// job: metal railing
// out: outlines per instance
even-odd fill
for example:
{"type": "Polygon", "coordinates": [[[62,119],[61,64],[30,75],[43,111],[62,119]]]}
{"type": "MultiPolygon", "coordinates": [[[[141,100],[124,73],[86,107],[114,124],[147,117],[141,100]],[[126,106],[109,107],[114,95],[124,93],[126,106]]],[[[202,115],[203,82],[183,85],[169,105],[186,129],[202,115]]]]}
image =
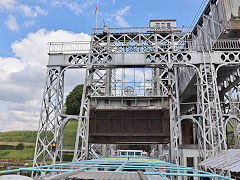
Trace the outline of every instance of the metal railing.
{"type": "MultiPolygon", "coordinates": [[[[175,51],[191,51],[196,49],[196,43],[195,45],[192,41],[188,41],[180,40],[182,41],[177,41],[173,43],[169,41],[158,41],[156,45],[152,42],[139,42],[115,43],[116,44],[112,43],[108,46],[108,44],[95,44],[93,45],[95,50],[99,50],[99,53],[104,48],[107,52],[107,47],[109,47],[108,52],[112,53],[131,52],[156,52],[175,51]]],[[[53,42],[49,43],[49,52],[50,54],[61,53],[89,53],[90,49],[90,42],[83,41],[81,42],[53,42]]]]}
{"type": "Polygon", "coordinates": [[[77,41],[75,42],[50,42],[49,45],[49,53],[68,53],[73,52],[88,53],[90,50],[90,41],[77,41]]]}
{"type": "Polygon", "coordinates": [[[215,50],[239,50],[240,48],[240,39],[220,39],[215,42],[212,42],[212,49],[215,50]]]}
{"type": "Polygon", "coordinates": [[[135,27],[117,28],[93,28],[92,34],[102,34],[107,33],[114,34],[131,33],[147,33],[164,32],[188,32],[190,28],[188,27],[180,26],[182,27],[169,27],[165,26],[167,27],[135,27]]]}
{"type": "MultiPolygon", "coordinates": [[[[198,44],[194,41],[182,40],[173,42],[167,41],[168,40],[164,41],[159,40],[156,45],[152,42],[142,42],[116,43],[117,44],[112,43],[109,47],[110,49],[108,51],[113,53],[130,52],[151,52],[160,51],[193,51],[198,49],[199,44],[198,44]],[[157,48],[154,47],[157,46],[157,48]]],[[[89,53],[90,49],[90,41],[77,41],[75,42],[53,42],[49,43],[49,53],[89,53]]],[[[214,41],[212,42],[211,47],[212,50],[240,50],[240,39],[219,39],[221,40],[214,41]]],[[[99,48],[108,46],[107,43],[106,44],[100,45],[99,44],[95,47],[96,49],[99,45],[99,48]]]]}

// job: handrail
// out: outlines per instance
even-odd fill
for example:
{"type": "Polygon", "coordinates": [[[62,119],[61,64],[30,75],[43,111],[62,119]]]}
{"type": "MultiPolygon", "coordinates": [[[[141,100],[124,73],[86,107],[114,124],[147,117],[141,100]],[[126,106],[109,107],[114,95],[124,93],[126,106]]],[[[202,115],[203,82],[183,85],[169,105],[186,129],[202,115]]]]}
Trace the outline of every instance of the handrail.
{"type": "Polygon", "coordinates": [[[49,53],[61,53],[66,52],[64,53],[71,52],[75,52],[88,53],[90,50],[90,41],[74,41],[72,42],[52,42],[48,43],[49,45],[49,53]]]}
{"type": "MultiPolygon", "coordinates": [[[[183,40],[175,41],[173,44],[172,42],[168,40],[162,41],[161,40],[155,44],[151,42],[135,42],[137,43],[129,42],[114,44],[112,42],[109,46],[106,41],[106,44],[98,44],[100,43],[94,44],[94,42],[93,41],[93,46],[97,48],[99,48],[108,47],[109,52],[115,53],[122,52],[126,52],[124,51],[125,49],[127,53],[128,48],[138,48],[138,52],[155,52],[155,48],[154,48],[157,44],[159,50],[164,51],[164,50],[168,51],[169,49],[178,51],[179,50],[189,51],[193,51],[198,49],[198,45],[195,41],[187,40],[183,40]]],[[[52,42],[48,43],[49,45],[49,52],[50,54],[61,53],[79,53],[88,54],[90,50],[90,47],[91,41],[74,41],[70,42],[52,42]]],[[[219,39],[219,40],[211,42],[211,49],[214,50],[240,50],[240,39],[219,39]]]]}
{"type": "Polygon", "coordinates": [[[237,50],[235,49],[239,50],[240,48],[240,39],[219,39],[219,40],[212,42],[212,49],[215,50],[237,50]]]}
{"type": "Polygon", "coordinates": [[[92,33],[95,34],[112,33],[110,34],[127,33],[146,33],[163,32],[177,32],[186,33],[189,29],[189,27],[186,27],[183,26],[179,27],[135,27],[117,28],[109,28],[103,27],[105,28],[93,28],[93,29],[92,33]]]}

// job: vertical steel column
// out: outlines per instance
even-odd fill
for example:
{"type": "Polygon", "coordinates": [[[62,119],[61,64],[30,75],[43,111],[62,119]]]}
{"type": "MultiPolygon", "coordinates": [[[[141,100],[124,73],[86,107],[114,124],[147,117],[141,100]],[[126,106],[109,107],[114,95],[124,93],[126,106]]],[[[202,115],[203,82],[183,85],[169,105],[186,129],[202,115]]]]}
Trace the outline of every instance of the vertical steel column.
{"type": "Polygon", "coordinates": [[[89,122],[90,104],[90,97],[88,96],[89,84],[91,74],[89,69],[87,69],[86,71],[85,82],[82,97],[80,111],[80,113],[78,121],[78,126],[76,138],[74,154],[73,161],[78,161],[89,158],[88,157],[88,149],[89,151],[88,145],[89,127],[89,122]],[[80,147],[79,146],[80,143],[80,147]]]}
{"type": "Polygon", "coordinates": [[[33,166],[38,166],[39,164],[43,165],[47,165],[46,161],[51,161],[54,165],[58,156],[61,160],[60,151],[62,147],[62,141],[61,137],[62,127],[62,119],[61,115],[63,110],[63,102],[64,72],[61,66],[55,67],[49,67],[47,71],[46,83],[45,86],[42,105],[41,109],[39,125],[36,142],[35,153],[34,157],[33,166]],[[56,150],[52,151],[51,143],[56,142],[56,150]]]}
{"type": "MultiPolygon", "coordinates": [[[[171,147],[170,151],[171,156],[170,157],[172,162],[178,165],[182,164],[181,163],[181,156],[179,152],[179,144],[181,144],[181,125],[179,122],[180,111],[179,96],[178,78],[177,75],[177,67],[173,65],[173,62],[170,50],[168,53],[168,69],[169,67],[168,76],[169,81],[168,79],[169,92],[168,96],[170,97],[169,101],[170,117],[170,129],[171,147]]],[[[173,32],[171,35],[171,42],[170,47],[171,45],[171,51],[175,52],[176,47],[175,40],[175,35],[173,32]]]]}
{"type": "Polygon", "coordinates": [[[160,94],[160,69],[158,68],[154,68],[152,69],[153,73],[152,72],[153,76],[154,90],[155,91],[154,94],[155,96],[159,96],[160,94]]]}
{"type": "Polygon", "coordinates": [[[202,150],[202,155],[203,155],[202,159],[206,159],[207,157],[216,155],[223,150],[227,150],[226,141],[226,137],[221,109],[219,96],[217,84],[217,77],[214,65],[210,63],[211,61],[211,57],[209,53],[204,53],[203,51],[204,64],[200,64],[199,70],[200,72],[198,93],[200,102],[200,111],[202,115],[201,120],[202,125],[203,129],[202,150]]]}
{"type": "Polygon", "coordinates": [[[105,95],[107,96],[111,96],[112,94],[112,86],[111,88],[112,84],[112,70],[113,69],[109,68],[107,69],[106,70],[106,80],[105,78],[106,83],[105,81],[106,86],[105,89],[106,87],[105,91],[105,95]]]}
{"type": "Polygon", "coordinates": [[[175,75],[176,67],[174,67],[173,72],[169,71],[168,75],[169,81],[169,97],[170,119],[170,125],[171,143],[171,162],[180,165],[181,159],[181,157],[179,153],[179,144],[181,144],[181,125],[178,120],[179,114],[180,116],[179,97],[178,90],[178,86],[176,82],[177,77],[175,75]]]}

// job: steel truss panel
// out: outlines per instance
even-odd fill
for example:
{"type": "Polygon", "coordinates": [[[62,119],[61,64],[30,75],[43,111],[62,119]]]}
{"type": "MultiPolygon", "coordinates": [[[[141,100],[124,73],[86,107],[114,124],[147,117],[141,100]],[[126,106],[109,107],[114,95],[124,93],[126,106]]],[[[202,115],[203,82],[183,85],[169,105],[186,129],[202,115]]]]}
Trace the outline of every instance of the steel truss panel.
{"type": "MultiPolygon", "coordinates": [[[[171,161],[179,165],[182,161],[179,146],[183,144],[181,123],[184,119],[192,121],[196,130],[200,161],[215,155],[229,147],[239,147],[240,100],[239,96],[240,58],[240,44],[235,40],[228,39],[219,41],[216,40],[222,32],[221,16],[217,16],[215,11],[210,18],[204,15],[202,19],[203,23],[197,24],[192,34],[180,29],[152,29],[146,28],[112,29],[97,29],[93,32],[91,41],[86,44],[78,42],[67,44],[50,44],[50,55],[43,99],[34,160],[34,166],[39,166],[39,159],[43,165],[48,160],[55,164],[57,157],[62,158],[61,150],[64,125],[71,119],[79,120],[74,153],[74,162],[96,156],[104,151],[108,151],[112,147],[95,144],[89,144],[89,133],[90,107],[96,106],[96,109],[113,108],[119,109],[143,107],[147,108],[152,107],[156,108],[168,106],[169,112],[171,161]],[[70,68],[86,68],[86,74],[79,116],[63,116],[63,82],[64,72],[70,68]],[[51,142],[57,142],[57,150],[53,153],[50,148],[51,142]]],[[[215,3],[218,1],[211,1],[210,7],[212,11],[218,9],[215,3]]]]}
{"type": "Polygon", "coordinates": [[[52,67],[48,68],[43,98],[42,107],[40,114],[40,118],[39,127],[37,135],[37,140],[35,150],[34,162],[34,166],[38,166],[39,158],[41,161],[41,165],[47,165],[47,161],[51,161],[56,164],[57,157],[60,157],[60,150],[62,147],[62,136],[63,120],[61,116],[63,108],[63,93],[64,75],[61,67],[52,67]],[[55,152],[52,151],[51,146],[52,142],[56,142],[57,146],[55,152]]]}

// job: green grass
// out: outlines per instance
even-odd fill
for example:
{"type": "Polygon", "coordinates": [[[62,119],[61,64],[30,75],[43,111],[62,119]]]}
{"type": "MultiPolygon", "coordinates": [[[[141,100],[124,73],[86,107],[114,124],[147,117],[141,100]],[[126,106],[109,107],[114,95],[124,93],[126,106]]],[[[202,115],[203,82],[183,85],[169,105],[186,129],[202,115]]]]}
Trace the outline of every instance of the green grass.
{"type": "MultiPolygon", "coordinates": [[[[0,142],[20,142],[35,143],[36,141],[37,131],[10,131],[8,132],[0,133],[0,142]]],[[[77,128],[78,122],[76,121],[72,121],[67,124],[64,135],[64,146],[74,146],[75,142],[77,128]]]]}
{"type": "Polygon", "coordinates": [[[36,139],[37,132],[35,131],[10,131],[8,132],[0,133],[0,142],[22,142],[35,143],[36,139]]]}
{"type": "MultiPolygon", "coordinates": [[[[8,132],[0,133],[0,140],[1,144],[12,142],[16,146],[18,143],[35,143],[36,139],[37,133],[36,131],[10,131],[8,132]],[[13,142],[19,142],[15,143],[13,142]]],[[[0,159],[17,160],[32,160],[34,155],[34,149],[33,147],[29,147],[22,150],[0,150],[0,159]]],[[[73,149],[75,144],[76,134],[78,123],[77,121],[72,121],[67,124],[67,125],[65,129],[64,137],[64,141],[63,141],[65,149],[73,149]]]]}
{"type": "Polygon", "coordinates": [[[33,160],[34,154],[34,148],[27,148],[29,149],[19,150],[0,150],[0,159],[2,160],[6,159],[7,160],[33,160]]]}
{"type": "Polygon", "coordinates": [[[75,143],[77,129],[78,123],[77,121],[72,121],[68,123],[65,129],[64,135],[63,146],[70,147],[74,147],[75,143]]]}

